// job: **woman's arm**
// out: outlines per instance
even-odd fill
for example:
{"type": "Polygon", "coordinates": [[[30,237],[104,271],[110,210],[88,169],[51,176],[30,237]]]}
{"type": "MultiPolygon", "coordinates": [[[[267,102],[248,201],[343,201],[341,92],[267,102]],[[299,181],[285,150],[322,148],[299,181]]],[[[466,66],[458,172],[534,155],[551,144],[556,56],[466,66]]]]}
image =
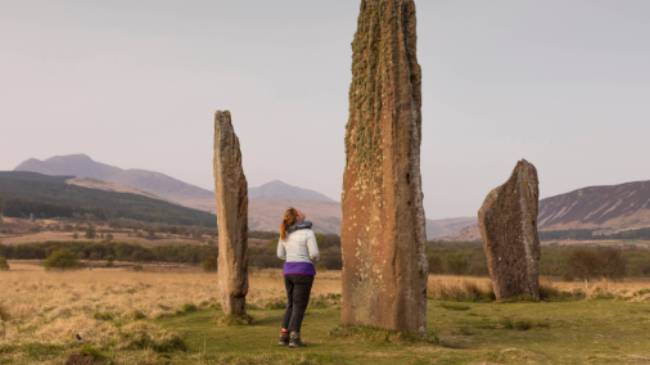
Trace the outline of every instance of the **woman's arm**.
{"type": "Polygon", "coordinates": [[[307,247],[310,258],[313,262],[319,260],[320,256],[316,238],[314,232],[311,230],[309,230],[307,236],[307,247]]]}
{"type": "Polygon", "coordinates": [[[282,239],[279,239],[278,242],[276,253],[279,259],[286,260],[286,250],[284,245],[282,239]]]}

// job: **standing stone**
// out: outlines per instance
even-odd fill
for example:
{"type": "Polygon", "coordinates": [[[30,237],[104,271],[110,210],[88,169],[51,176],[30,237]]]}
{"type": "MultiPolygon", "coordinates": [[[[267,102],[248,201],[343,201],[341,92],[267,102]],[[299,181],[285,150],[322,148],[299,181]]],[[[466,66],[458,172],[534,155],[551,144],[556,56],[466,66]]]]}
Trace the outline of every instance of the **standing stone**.
{"type": "Polygon", "coordinates": [[[496,298],[501,299],[520,296],[539,299],[539,271],[540,249],[537,227],[538,205],[539,196],[537,172],[535,167],[525,160],[520,160],[517,164],[509,180],[489,193],[478,213],[480,230],[487,259],[488,268],[496,298]]]}
{"type": "Polygon", "coordinates": [[[427,265],[425,250],[425,217],[422,202],[420,163],[421,125],[421,71],[416,58],[416,20],[414,0],[362,0],[357,30],[353,43],[352,81],[349,93],[350,111],[345,140],[346,148],[346,162],[342,198],[342,223],[341,232],[343,260],[342,281],[343,304],[342,309],[342,323],[352,325],[366,325],[408,332],[425,332],[427,265]]]}
{"type": "Polygon", "coordinates": [[[232,126],[230,112],[226,111],[218,111],[215,116],[214,155],[214,172],[217,209],[218,243],[218,285],[221,304],[225,314],[232,316],[245,316],[245,300],[248,290],[248,259],[247,255],[248,213],[248,204],[247,181],[243,171],[239,141],[232,126]]]}

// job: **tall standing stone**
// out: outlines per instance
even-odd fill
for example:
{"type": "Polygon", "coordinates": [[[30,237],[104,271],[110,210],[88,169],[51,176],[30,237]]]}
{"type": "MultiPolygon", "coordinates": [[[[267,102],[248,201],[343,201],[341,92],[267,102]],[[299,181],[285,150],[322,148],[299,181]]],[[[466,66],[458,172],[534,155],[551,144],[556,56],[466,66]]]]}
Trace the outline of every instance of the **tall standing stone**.
{"type": "Polygon", "coordinates": [[[537,172],[535,167],[525,160],[521,160],[517,164],[509,180],[489,193],[478,213],[480,230],[487,259],[488,268],[496,298],[501,299],[521,296],[539,299],[539,271],[540,249],[537,226],[539,193],[537,172]]]}
{"type": "Polygon", "coordinates": [[[342,198],[342,224],[341,231],[343,260],[342,281],[343,302],[342,319],[343,324],[366,325],[409,332],[425,332],[427,264],[425,253],[425,217],[422,202],[420,163],[421,125],[421,70],[416,58],[416,16],[414,0],[362,0],[357,30],[352,45],[353,50],[352,81],[349,93],[350,113],[346,133],[346,161],[342,198]]]}
{"type": "Polygon", "coordinates": [[[248,202],[247,181],[243,171],[239,141],[232,126],[230,112],[226,111],[217,111],[215,117],[214,152],[214,172],[217,209],[218,243],[218,284],[220,299],[223,310],[226,315],[239,316],[245,315],[245,300],[248,290],[248,258],[247,254],[248,216],[248,202]]]}

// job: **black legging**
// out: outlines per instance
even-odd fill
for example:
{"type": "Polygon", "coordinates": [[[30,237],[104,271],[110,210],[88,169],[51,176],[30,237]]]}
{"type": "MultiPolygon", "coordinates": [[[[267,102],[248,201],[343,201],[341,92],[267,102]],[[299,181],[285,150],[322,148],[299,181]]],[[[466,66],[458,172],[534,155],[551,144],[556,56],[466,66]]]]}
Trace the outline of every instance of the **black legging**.
{"type": "Polygon", "coordinates": [[[289,331],[296,332],[300,332],[301,326],[309,300],[311,288],[314,280],[314,276],[298,275],[285,275],[285,286],[287,294],[287,306],[282,324],[282,328],[288,329],[289,331]]]}

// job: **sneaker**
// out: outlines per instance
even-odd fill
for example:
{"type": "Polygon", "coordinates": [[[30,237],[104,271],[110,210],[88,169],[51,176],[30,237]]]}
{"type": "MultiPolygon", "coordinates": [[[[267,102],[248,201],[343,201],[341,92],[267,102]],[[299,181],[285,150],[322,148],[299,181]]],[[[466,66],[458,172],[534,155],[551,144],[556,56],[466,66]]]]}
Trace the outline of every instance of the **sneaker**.
{"type": "Polygon", "coordinates": [[[290,341],[290,337],[289,332],[281,332],[280,335],[278,343],[278,345],[282,346],[286,346],[289,345],[290,341]]]}
{"type": "Polygon", "coordinates": [[[288,346],[291,348],[303,347],[306,345],[301,341],[300,337],[300,333],[296,332],[291,332],[288,346]]]}

